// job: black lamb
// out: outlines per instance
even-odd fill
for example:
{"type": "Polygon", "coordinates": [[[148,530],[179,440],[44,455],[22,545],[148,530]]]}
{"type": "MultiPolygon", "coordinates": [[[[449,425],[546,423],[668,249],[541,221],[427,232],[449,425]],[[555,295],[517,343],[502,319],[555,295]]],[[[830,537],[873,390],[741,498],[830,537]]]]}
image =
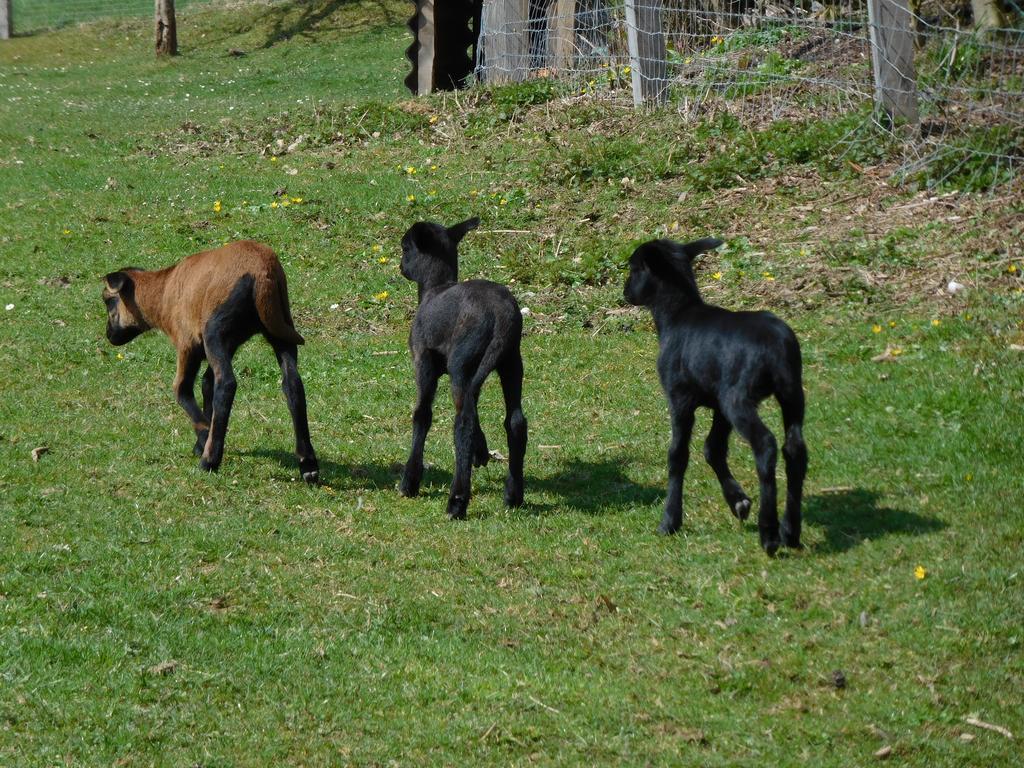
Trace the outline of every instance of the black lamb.
{"type": "Polygon", "coordinates": [[[791,328],[770,312],[735,312],[703,302],[692,269],[693,258],[722,244],[721,240],[710,238],[683,244],[668,240],[653,240],[638,247],[631,256],[624,295],[628,303],[650,307],[659,337],[658,371],[671,413],[672,437],[668,457],[669,484],[660,533],[673,534],[682,524],[682,482],[689,458],[689,444],[697,406],[714,409],[712,426],[704,446],[704,456],[718,477],[728,508],[742,521],[748,517],[752,503],[732,474],[727,464],[728,438],[733,427],[753,446],[760,486],[759,530],[761,546],[772,556],[781,544],[800,548],[802,491],[808,460],[802,433],[805,406],[800,346],[791,328]],[[781,533],[776,508],[776,439],[757,414],[759,402],[773,395],[780,404],[785,434],[783,449],[787,482],[787,494],[781,533]]]}
{"type": "Polygon", "coordinates": [[[458,282],[457,245],[466,234],[480,224],[475,217],[449,228],[430,222],[416,222],[402,238],[401,274],[418,285],[419,305],[410,331],[409,344],[414,365],[418,394],[413,416],[413,443],[399,489],[404,496],[416,496],[423,476],[423,448],[432,420],[432,406],[439,377],[448,372],[456,414],[454,426],[455,468],[447,509],[450,518],[463,519],[470,499],[471,467],[486,465],[490,457],[485,437],[479,423],[477,406],[482,384],[493,369],[498,372],[505,399],[509,470],[504,493],[505,503],[511,507],[523,504],[523,464],[527,440],[527,422],[521,407],[523,365],[520,351],[522,318],[518,303],[506,287],[483,279],[458,282]]]}

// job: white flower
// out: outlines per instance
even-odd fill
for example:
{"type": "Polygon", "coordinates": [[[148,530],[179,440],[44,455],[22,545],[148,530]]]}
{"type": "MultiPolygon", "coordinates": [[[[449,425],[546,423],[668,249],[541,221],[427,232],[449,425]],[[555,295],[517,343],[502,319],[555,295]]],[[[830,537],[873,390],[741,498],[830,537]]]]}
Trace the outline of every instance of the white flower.
{"type": "Polygon", "coordinates": [[[14,309],[15,307],[16,306],[12,303],[8,303],[10,304],[6,304],[5,309],[6,311],[10,311],[14,309]]]}

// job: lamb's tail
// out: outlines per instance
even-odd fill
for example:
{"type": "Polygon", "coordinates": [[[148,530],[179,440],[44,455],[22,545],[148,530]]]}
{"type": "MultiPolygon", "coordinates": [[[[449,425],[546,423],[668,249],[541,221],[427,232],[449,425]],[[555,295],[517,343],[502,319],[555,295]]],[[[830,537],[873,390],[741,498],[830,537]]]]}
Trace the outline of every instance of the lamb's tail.
{"type": "Polygon", "coordinates": [[[280,263],[275,260],[270,275],[257,280],[255,288],[255,302],[258,315],[267,332],[271,337],[298,345],[304,344],[304,338],[296,331],[291,314],[288,296],[286,278],[280,263]]]}

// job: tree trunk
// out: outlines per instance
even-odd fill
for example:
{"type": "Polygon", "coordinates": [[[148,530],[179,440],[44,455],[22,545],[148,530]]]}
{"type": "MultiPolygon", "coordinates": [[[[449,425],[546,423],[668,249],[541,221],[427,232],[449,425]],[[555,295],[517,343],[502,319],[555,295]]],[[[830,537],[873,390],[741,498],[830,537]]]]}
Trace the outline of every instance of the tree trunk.
{"type": "Polygon", "coordinates": [[[168,55],[173,56],[178,54],[174,0],[155,0],[156,56],[168,55]]]}

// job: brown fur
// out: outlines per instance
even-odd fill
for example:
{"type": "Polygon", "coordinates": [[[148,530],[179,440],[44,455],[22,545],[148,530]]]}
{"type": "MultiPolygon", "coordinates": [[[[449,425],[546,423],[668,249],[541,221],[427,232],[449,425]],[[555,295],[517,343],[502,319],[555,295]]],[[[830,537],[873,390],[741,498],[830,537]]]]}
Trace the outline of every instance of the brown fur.
{"type": "MultiPolygon", "coordinates": [[[[252,241],[239,241],[211,250],[195,254],[170,267],[154,271],[128,270],[134,284],[134,303],[139,316],[146,326],[164,331],[178,348],[201,343],[203,331],[212,314],[223,304],[240,279],[246,275],[253,275],[256,310],[261,321],[271,336],[296,344],[303,344],[305,339],[295,330],[290,311],[285,274],[277,257],[268,246],[252,241]]],[[[108,286],[104,297],[116,294],[108,286]]],[[[134,311],[130,301],[123,310],[134,311]]]]}
{"type": "Polygon", "coordinates": [[[296,451],[304,479],[316,483],[319,467],[309,438],[304,389],[297,370],[297,347],[305,341],[295,329],[290,311],[285,273],[272,249],[254,241],[241,241],[192,255],[171,267],[148,271],[130,267],[107,275],[103,296],[108,312],[107,338],[118,346],[155,327],[165,333],[177,347],[177,370],[173,386],[177,400],[189,416],[197,436],[196,453],[202,455],[201,468],[215,471],[219,465],[236,384],[230,360],[238,346],[255,333],[262,332],[273,348],[283,372],[282,386],[291,412],[296,435],[296,451]],[[209,365],[203,380],[204,407],[200,408],[194,394],[195,379],[203,359],[209,365]],[[236,290],[248,291],[251,284],[251,297],[236,290]],[[250,316],[254,307],[256,318],[250,316]]]}

